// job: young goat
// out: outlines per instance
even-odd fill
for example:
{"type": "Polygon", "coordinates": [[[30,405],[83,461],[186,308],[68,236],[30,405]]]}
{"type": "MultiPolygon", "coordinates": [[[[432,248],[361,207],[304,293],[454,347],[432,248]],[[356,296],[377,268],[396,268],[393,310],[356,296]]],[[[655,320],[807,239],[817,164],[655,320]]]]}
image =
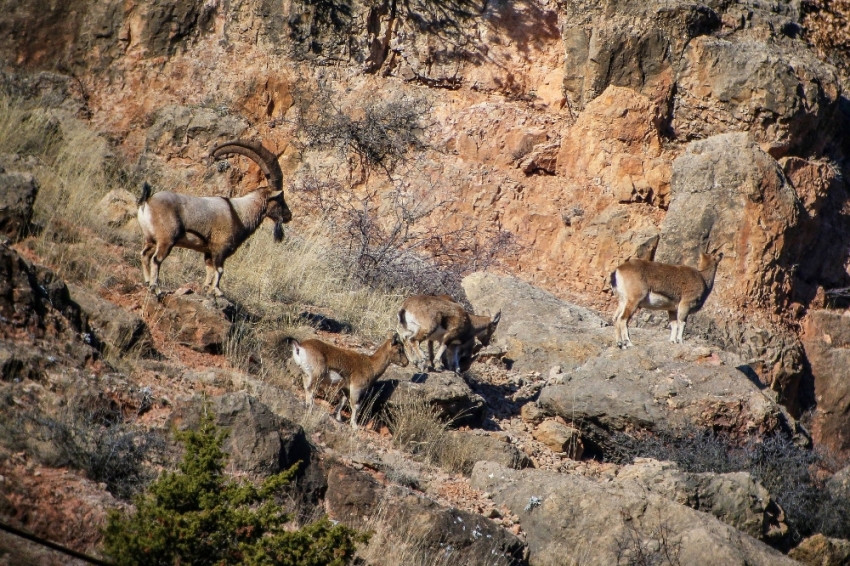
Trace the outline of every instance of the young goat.
{"type": "Polygon", "coordinates": [[[315,339],[310,339],[300,342],[292,338],[288,339],[292,346],[294,360],[304,373],[303,383],[305,389],[307,406],[312,407],[314,392],[323,383],[342,384],[343,398],[336,411],[336,419],[341,421],[341,411],[348,399],[352,410],[351,419],[352,427],[357,430],[357,417],[365,393],[371,386],[386,370],[391,363],[404,367],[408,365],[408,361],[401,338],[395,332],[370,356],[340,348],[315,339]]]}
{"type": "Polygon", "coordinates": [[[722,257],[722,253],[716,258],[701,252],[698,268],[681,265],[673,265],[638,259],[631,259],[620,265],[611,275],[611,284],[618,296],[618,307],[614,316],[615,337],[619,348],[632,346],[628,330],[628,323],[638,308],[668,311],[671,328],[670,343],[683,343],[683,333],[688,314],[700,310],[713,287],[717,266],[722,257]]]}
{"type": "Polygon", "coordinates": [[[227,154],[241,154],[255,161],[266,176],[269,186],[256,189],[243,196],[235,198],[215,197],[197,197],[163,191],[151,196],[151,186],[145,182],[139,201],[138,220],[143,233],[144,245],[141,254],[144,281],[154,293],[159,294],[158,283],[160,266],[175,246],[191,249],[203,253],[206,269],[204,290],[219,296],[223,294],[219,287],[224,261],[233,254],[244,241],[248,239],[267,216],[274,221],[274,238],[278,243],[283,237],[282,224],[289,222],[293,216],[284,199],[282,188],[282,173],[275,155],[258,143],[241,140],[233,140],[216,146],[211,154],[216,160],[227,154]]]}
{"type": "Polygon", "coordinates": [[[447,296],[414,295],[406,299],[398,313],[399,332],[408,347],[408,356],[419,369],[424,370],[428,362],[438,371],[443,369],[442,355],[449,348],[450,365],[455,372],[459,373],[461,352],[471,350],[476,338],[484,346],[488,345],[500,319],[500,312],[491,318],[467,313],[462,306],[447,296]],[[422,341],[428,341],[428,360],[421,350],[422,341]],[[437,351],[433,352],[433,342],[440,343],[437,351]]]}

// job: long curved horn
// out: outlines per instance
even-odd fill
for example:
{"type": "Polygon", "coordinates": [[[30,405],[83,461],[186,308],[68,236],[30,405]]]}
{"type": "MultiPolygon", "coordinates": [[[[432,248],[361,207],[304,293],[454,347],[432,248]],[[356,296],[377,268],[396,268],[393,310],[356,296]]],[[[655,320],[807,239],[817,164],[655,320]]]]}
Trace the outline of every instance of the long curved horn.
{"type": "Polygon", "coordinates": [[[256,162],[264,173],[270,186],[277,191],[282,190],[283,179],[283,175],[276,155],[264,147],[261,143],[245,140],[241,140],[237,139],[224,142],[214,147],[211,152],[211,156],[215,159],[219,159],[224,155],[233,153],[242,155],[256,162]]]}

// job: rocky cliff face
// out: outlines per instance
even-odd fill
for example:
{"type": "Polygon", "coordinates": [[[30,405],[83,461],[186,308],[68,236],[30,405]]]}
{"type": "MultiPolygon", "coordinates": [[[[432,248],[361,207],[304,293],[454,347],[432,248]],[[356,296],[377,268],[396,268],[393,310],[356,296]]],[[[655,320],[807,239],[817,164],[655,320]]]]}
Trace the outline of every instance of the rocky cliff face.
{"type": "MultiPolygon", "coordinates": [[[[0,91],[75,113],[106,133],[123,156],[153,172],[162,185],[191,193],[225,195],[254,185],[262,178],[255,166],[242,178],[235,168],[214,176],[205,158],[213,143],[235,136],[257,136],[277,154],[291,185],[286,195],[296,216],[316,214],[308,194],[295,189],[311,176],[348,180],[359,193],[385,195],[399,187],[422,201],[443,203],[440,214],[426,221],[445,231],[477,225],[484,240],[492,230],[506,230],[515,236],[520,252],[505,260],[505,271],[554,295],[531,295],[530,305],[565,298],[583,306],[559,307],[533,323],[534,337],[546,326],[545,345],[540,347],[510,312],[512,298],[466,289],[475,307],[504,309],[505,345],[522,370],[542,371],[555,364],[591,383],[597,392],[582,401],[609,399],[622,389],[604,371],[639,366],[635,379],[652,380],[652,399],[640,387],[626,396],[623,422],[636,419],[633,403],[645,404],[652,421],[667,421],[667,408],[719,429],[768,431],[790,420],[773,402],[781,402],[794,417],[814,406],[811,429],[816,442],[847,452],[850,435],[845,389],[848,320],[828,291],[850,286],[850,201],[847,77],[808,44],[800,2],[625,0],[559,2],[554,0],[416,1],[213,0],[183,3],[73,0],[67,3],[6,1],[0,11],[0,91]],[[657,362],[675,354],[655,344],[605,358],[614,332],[585,307],[609,313],[615,308],[608,275],[621,262],[634,256],[694,264],[699,250],[723,252],[713,291],[702,311],[691,318],[688,332],[725,352],[724,369],[714,370],[714,358],[657,362]],[[341,112],[360,120],[370,101],[417,99],[430,109],[425,134],[429,147],[393,175],[365,174],[343,154],[306,143],[298,125],[309,103],[324,96],[341,112]],[[700,387],[678,397],[653,374],[660,368],[674,375],[682,364],[694,364],[700,387]],[[744,372],[756,382],[737,389],[744,372]],[[774,391],[770,400],[757,387],[774,391]]],[[[4,262],[16,289],[26,287],[33,299],[26,312],[12,311],[11,293],[0,305],[15,332],[33,339],[92,330],[94,337],[117,348],[153,340],[140,321],[105,315],[61,313],[68,290],[22,259],[6,254],[4,262]]],[[[562,383],[552,383],[541,393],[545,410],[563,419],[576,410],[562,383]]],[[[420,384],[405,376],[399,391],[455,389],[461,382],[420,384]]],[[[25,172],[0,172],[0,183],[34,184],[25,172]]],[[[0,226],[13,238],[29,218],[18,215],[0,226]]],[[[485,413],[481,397],[464,389],[462,399],[474,399],[476,424],[485,413]]],[[[633,324],[653,329],[667,319],[648,313],[633,324]]],[[[593,421],[622,409],[611,402],[586,417],[593,421]]],[[[194,348],[200,352],[221,351],[220,331],[215,345],[194,348]]],[[[605,435],[590,439],[590,449],[604,449],[605,435]]],[[[192,296],[168,299],[195,304],[192,296]]]]}

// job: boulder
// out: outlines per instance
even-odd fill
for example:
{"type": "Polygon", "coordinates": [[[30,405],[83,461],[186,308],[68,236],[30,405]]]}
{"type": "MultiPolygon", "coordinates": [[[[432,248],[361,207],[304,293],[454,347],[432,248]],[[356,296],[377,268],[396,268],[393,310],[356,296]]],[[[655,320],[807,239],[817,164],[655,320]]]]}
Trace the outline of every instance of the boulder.
{"type": "Polygon", "coordinates": [[[153,339],[147,326],[142,318],[130,312],[84,288],[73,284],[68,284],[71,297],[80,307],[82,314],[83,322],[101,345],[114,352],[123,354],[131,351],[135,351],[141,354],[149,353],[153,347],[153,339]]]}
{"type": "Polygon", "coordinates": [[[12,240],[16,241],[27,234],[33,212],[33,207],[39,186],[35,178],[30,173],[8,172],[0,166],[0,234],[12,240]]]}
{"type": "MultiPolygon", "coordinates": [[[[313,450],[301,426],[276,415],[265,405],[243,391],[210,398],[206,402],[208,408],[215,416],[215,424],[228,430],[228,435],[223,448],[230,456],[229,464],[239,470],[265,476],[285,470],[302,461],[301,472],[315,460],[313,450]]],[[[194,396],[177,405],[171,419],[171,424],[181,430],[196,428],[199,424],[202,411],[206,410],[204,400],[199,396],[194,396]]]]}
{"type": "Polygon", "coordinates": [[[0,337],[14,338],[24,332],[28,338],[40,338],[64,335],[77,341],[85,332],[79,306],[71,299],[67,286],[55,273],[45,267],[33,264],[25,259],[15,250],[0,241],[0,337]]]}
{"type": "Polygon", "coordinates": [[[774,542],[779,542],[788,532],[783,513],[766,489],[746,472],[738,472],[721,474],[709,473],[688,473],[680,471],[675,463],[637,457],[634,464],[623,466],[618,472],[615,480],[629,490],[629,482],[636,484],[635,491],[647,491],[659,494],[673,501],[714,516],[725,523],[759,540],[774,542]]]}
{"type": "Polygon", "coordinates": [[[670,206],[661,225],[661,234],[654,260],[663,262],[696,264],[698,253],[704,249],[725,252],[726,259],[719,263],[713,290],[701,311],[689,319],[689,334],[703,335],[718,345],[738,353],[745,358],[764,384],[777,391],[782,402],[795,410],[799,383],[804,369],[802,347],[793,332],[768,315],[790,302],[793,288],[790,274],[802,251],[804,243],[797,232],[802,209],[796,193],[776,161],[765,153],[747,133],[728,133],[689,143],[684,153],[673,161],[670,206]]]}
{"type": "Polygon", "coordinates": [[[549,447],[552,451],[560,453],[566,453],[571,459],[580,460],[584,450],[580,432],[576,429],[553,420],[545,420],[536,427],[533,432],[534,438],[549,447]]]}
{"type": "Polygon", "coordinates": [[[437,409],[442,418],[451,422],[453,426],[479,425],[484,417],[485,403],[483,398],[472,391],[463,378],[449,371],[425,373],[421,373],[411,366],[404,368],[391,365],[373,387],[379,403],[390,407],[415,401],[423,400],[437,409]]]}
{"type": "Polygon", "coordinates": [[[502,311],[502,319],[493,339],[508,350],[504,359],[516,370],[546,373],[555,365],[564,373],[553,374],[542,389],[536,404],[542,414],[560,417],[580,428],[586,448],[601,450],[606,443],[605,432],[633,427],[650,429],[675,425],[695,425],[712,427],[743,435],[776,430],[785,420],[781,408],[738,368],[748,369],[744,360],[735,355],[715,351],[692,337],[683,345],[669,344],[666,331],[636,328],[632,332],[634,347],[623,351],[615,347],[613,331],[600,316],[587,309],[570,304],[515,278],[485,273],[475,273],[463,279],[463,286],[476,312],[502,311]]]}
{"type": "Polygon", "coordinates": [[[523,469],[529,467],[533,467],[533,463],[528,456],[511,443],[507,436],[496,433],[489,433],[482,431],[449,431],[450,435],[464,441],[460,444],[463,446],[465,463],[463,473],[469,475],[475,463],[479,461],[493,461],[512,469],[523,469]]]}
{"type": "Polygon", "coordinates": [[[804,540],[796,547],[789,552],[789,557],[807,566],[847,566],[850,562],[850,541],[839,539],[829,538],[821,534],[816,534],[804,540]]]}
{"type": "Polygon", "coordinates": [[[826,310],[813,310],[804,318],[802,339],[814,381],[814,391],[816,406],[812,429],[812,436],[815,441],[845,454],[850,453],[850,420],[846,417],[850,411],[850,383],[847,379],[847,373],[850,366],[850,316],[843,315],[840,311],[826,310]]]}
{"type": "Polygon", "coordinates": [[[160,302],[151,300],[144,304],[144,314],[147,320],[151,320],[170,339],[200,352],[219,354],[223,352],[225,344],[229,336],[236,313],[236,307],[226,299],[198,295],[189,291],[165,295],[160,302]]]}
{"type": "Polygon", "coordinates": [[[97,206],[97,216],[102,224],[116,232],[126,239],[139,238],[140,234],[137,218],[137,196],[124,189],[112,189],[99,202],[97,206]]]}
{"type": "Polygon", "coordinates": [[[588,309],[559,300],[552,294],[513,277],[478,272],[465,277],[462,282],[464,290],[476,313],[503,313],[493,339],[507,350],[503,358],[514,370],[544,372],[554,365],[559,365],[565,370],[577,367],[600,354],[606,346],[614,345],[613,331],[601,317],[588,309]]]}
{"type": "MultiPolygon", "coordinates": [[[[503,566],[523,564],[525,546],[522,541],[490,520],[470,512],[444,507],[409,489],[397,486],[383,486],[365,472],[353,470],[337,463],[331,467],[328,476],[328,488],[325,499],[328,516],[355,528],[368,528],[381,531],[390,538],[389,544],[414,544],[417,550],[434,557],[450,555],[454,564],[489,564],[503,566]],[[380,527],[380,522],[389,528],[388,532],[380,527]]],[[[392,566],[379,560],[375,563],[381,566],[392,566]]]]}
{"type": "Polygon", "coordinates": [[[659,559],[664,551],[677,554],[680,564],[710,564],[714,566],[791,566],[797,563],[776,550],[705,513],[701,513],[658,494],[634,489],[633,485],[600,482],[580,476],[535,470],[515,471],[491,462],[479,462],[474,468],[471,481],[474,487],[489,492],[496,503],[505,505],[519,518],[529,546],[531,566],[553,566],[573,562],[594,566],[608,566],[641,553],[659,559]]]}

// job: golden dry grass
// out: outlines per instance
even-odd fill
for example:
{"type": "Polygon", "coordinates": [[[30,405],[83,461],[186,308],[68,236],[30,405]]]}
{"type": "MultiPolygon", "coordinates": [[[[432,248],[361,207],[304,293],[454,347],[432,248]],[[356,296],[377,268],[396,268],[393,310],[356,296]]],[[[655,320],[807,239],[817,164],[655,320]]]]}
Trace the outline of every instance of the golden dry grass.
{"type": "Polygon", "coordinates": [[[392,432],[394,445],[437,465],[450,472],[468,472],[472,464],[471,456],[474,446],[475,438],[470,435],[454,433],[450,430],[452,423],[443,421],[439,415],[439,411],[424,399],[412,398],[406,402],[395,405],[386,410],[386,419],[392,432]]]}
{"type": "MultiPolygon", "coordinates": [[[[81,233],[81,227],[108,240],[110,233],[96,218],[97,204],[110,189],[117,188],[138,189],[127,186],[128,176],[113,173],[122,169],[121,157],[114,156],[106,139],[83,121],[56,110],[41,108],[36,105],[0,96],[0,154],[17,154],[24,157],[15,166],[34,174],[41,186],[35,205],[35,222],[43,228],[31,246],[66,278],[96,289],[114,270],[116,263],[130,262],[138,268],[137,250],[119,257],[105,249],[104,241],[94,241],[81,233]]],[[[395,327],[395,313],[403,299],[402,293],[376,291],[358,282],[346,269],[334,241],[321,218],[305,216],[288,228],[285,243],[273,243],[270,227],[264,225],[226,263],[222,286],[227,296],[261,319],[255,326],[298,332],[303,323],[298,316],[306,308],[325,312],[337,320],[348,322],[355,332],[377,340],[395,327]]],[[[176,248],[163,265],[161,281],[166,291],[191,283],[199,287],[204,277],[203,261],[199,253],[176,248]]]]}

